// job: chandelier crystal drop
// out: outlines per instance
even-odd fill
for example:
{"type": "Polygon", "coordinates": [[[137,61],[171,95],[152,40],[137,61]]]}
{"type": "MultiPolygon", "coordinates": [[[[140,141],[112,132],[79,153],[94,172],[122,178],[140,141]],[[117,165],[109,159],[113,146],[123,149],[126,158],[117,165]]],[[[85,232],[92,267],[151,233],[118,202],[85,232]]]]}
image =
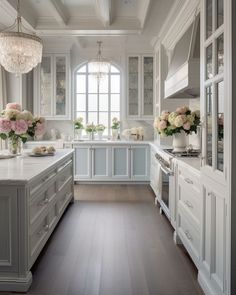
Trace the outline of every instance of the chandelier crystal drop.
{"type": "Polygon", "coordinates": [[[22,74],[27,73],[37,66],[37,64],[41,62],[42,56],[42,43],[41,39],[34,34],[30,34],[22,32],[23,25],[21,21],[20,8],[19,0],[18,0],[17,11],[17,17],[13,25],[0,33],[0,64],[9,72],[18,74],[22,74]],[[10,31],[15,29],[17,31],[10,31]]]}
{"type": "Polygon", "coordinates": [[[97,41],[98,47],[98,52],[97,57],[89,62],[89,72],[97,79],[98,83],[107,76],[110,70],[110,62],[106,59],[102,57],[101,50],[102,41],[97,41]]]}

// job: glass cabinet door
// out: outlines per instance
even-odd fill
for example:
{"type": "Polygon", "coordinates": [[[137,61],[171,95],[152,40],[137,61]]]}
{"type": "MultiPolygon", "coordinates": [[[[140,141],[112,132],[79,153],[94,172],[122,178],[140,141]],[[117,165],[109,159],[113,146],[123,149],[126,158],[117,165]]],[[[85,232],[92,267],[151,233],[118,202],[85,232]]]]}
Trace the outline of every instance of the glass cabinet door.
{"type": "Polygon", "coordinates": [[[152,116],[153,114],[153,57],[143,57],[143,115],[146,116],[152,116]]]}
{"type": "Polygon", "coordinates": [[[66,68],[66,56],[56,56],[55,59],[55,65],[56,69],[55,78],[56,79],[55,84],[56,90],[56,95],[55,100],[56,98],[55,105],[55,115],[58,116],[62,116],[66,114],[66,81],[67,81],[66,77],[67,73],[66,68]]]}
{"type": "Polygon", "coordinates": [[[205,0],[205,8],[206,10],[204,23],[205,27],[204,46],[205,51],[204,62],[205,71],[204,84],[205,117],[206,125],[205,123],[204,137],[205,165],[211,168],[211,171],[224,172],[224,111],[225,99],[227,99],[224,94],[224,28],[223,24],[224,16],[224,0],[205,0]]]}
{"type": "Polygon", "coordinates": [[[52,64],[52,57],[50,56],[43,56],[42,58],[42,62],[40,68],[40,92],[39,96],[40,104],[40,115],[47,117],[52,115],[52,111],[53,107],[52,107],[53,87],[52,64]]]}
{"type": "Polygon", "coordinates": [[[129,57],[128,62],[128,97],[129,95],[128,102],[128,114],[131,116],[138,116],[139,114],[139,58],[140,57],[137,56],[133,57],[129,57]]]}

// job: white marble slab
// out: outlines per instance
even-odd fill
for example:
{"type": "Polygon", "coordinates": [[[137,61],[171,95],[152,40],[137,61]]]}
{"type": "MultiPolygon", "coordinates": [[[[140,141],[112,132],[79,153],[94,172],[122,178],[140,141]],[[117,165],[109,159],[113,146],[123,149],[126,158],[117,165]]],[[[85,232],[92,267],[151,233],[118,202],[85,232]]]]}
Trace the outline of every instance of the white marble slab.
{"type": "Polygon", "coordinates": [[[23,155],[10,159],[0,159],[0,185],[19,184],[23,184],[28,182],[54,165],[59,161],[66,157],[75,151],[72,149],[61,149],[57,150],[54,156],[42,157],[31,157],[28,155],[31,151],[30,149],[28,150],[24,150],[23,155]]]}

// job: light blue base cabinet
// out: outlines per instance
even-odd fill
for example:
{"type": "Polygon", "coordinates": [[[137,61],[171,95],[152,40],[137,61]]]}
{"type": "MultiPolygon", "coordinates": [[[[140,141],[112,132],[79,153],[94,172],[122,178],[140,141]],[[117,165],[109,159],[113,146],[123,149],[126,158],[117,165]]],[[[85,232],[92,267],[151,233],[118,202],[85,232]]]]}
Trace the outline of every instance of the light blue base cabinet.
{"type": "Polygon", "coordinates": [[[148,144],[133,144],[131,145],[118,143],[113,145],[97,144],[86,145],[82,143],[74,144],[75,154],[75,180],[78,181],[140,181],[149,181],[150,177],[149,175],[150,159],[149,153],[150,153],[148,144]]]}

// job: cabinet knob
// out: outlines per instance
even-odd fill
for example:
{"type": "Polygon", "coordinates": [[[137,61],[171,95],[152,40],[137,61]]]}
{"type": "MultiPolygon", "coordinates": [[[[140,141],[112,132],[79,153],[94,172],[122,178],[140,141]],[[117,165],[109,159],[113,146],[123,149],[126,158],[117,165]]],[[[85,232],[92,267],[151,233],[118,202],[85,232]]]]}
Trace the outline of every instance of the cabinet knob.
{"type": "Polygon", "coordinates": [[[190,203],[187,199],[184,203],[190,208],[193,209],[193,205],[191,203],[191,201],[190,203]]]}
{"type": "Polygon", "coordinates": [[[185,232],[185,234],[188,239],[188,240],[192,241],[193,239],[191,235],[187,229],[185,232]]]}

